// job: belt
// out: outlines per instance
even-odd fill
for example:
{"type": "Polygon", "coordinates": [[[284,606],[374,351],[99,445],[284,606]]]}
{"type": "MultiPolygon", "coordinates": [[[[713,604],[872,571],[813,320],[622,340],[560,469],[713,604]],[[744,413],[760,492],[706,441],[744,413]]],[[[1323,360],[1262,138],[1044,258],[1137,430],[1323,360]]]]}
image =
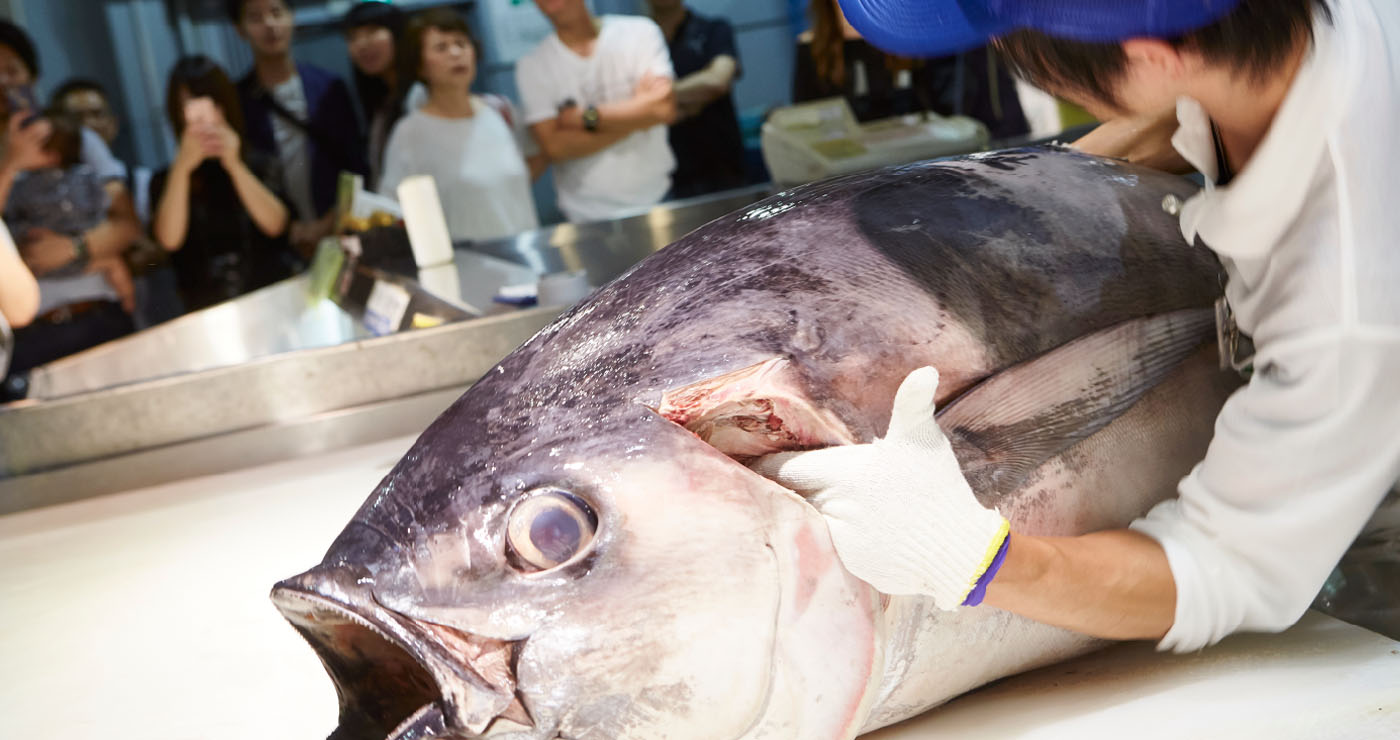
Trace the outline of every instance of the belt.
{"type": "Polygon", "coordinates": [[[33,323],[56,324],[63,324],[71,322],[75,318],[104,307],[113,302],[104,300],[90,300],[72,303],[55,308],[36,317],[33,323]]]}

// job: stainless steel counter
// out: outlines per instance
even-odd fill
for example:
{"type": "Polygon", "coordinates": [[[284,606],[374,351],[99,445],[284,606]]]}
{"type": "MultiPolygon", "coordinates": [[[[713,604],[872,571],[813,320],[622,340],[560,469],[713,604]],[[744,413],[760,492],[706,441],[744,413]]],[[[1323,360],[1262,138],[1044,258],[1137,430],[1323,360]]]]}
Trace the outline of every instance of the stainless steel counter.
{"type": "Polygon", "coordinates": [[[193,312],[118,341],[107,343],[36,369],[31,373],[29,398],[44,401],[160,378],[189,374],[247,363],[264,357],[303,350],[335,346],[371,337],[363,325],[330,301],[309,302],[306,276],[298,276],[201,311],[193,312]]]}
{"type": "Polygon", "coordinates": [[[584,224],[560,224],[508,238],[469,245],[471,250],[521,264],[540,274],[580,270],[586,272],[591,286],[599,287],[616,278],[640,260],[712,220],[762,199],[772,193],[771,185],[763,184],[664,204],[622,219],[584,224]]]}
{"type": "Polygon", "coordinates": [[[327,301],[309,302],[307,277],[298,277],[45,366],[31,373],[31,399],[0,407],[0,513],[50,504],[416,433],[489,368],[559,314],[561,306],[520,309],[491,301],[502,286],[531,282],[551,272],[583,270],[594,288],[605,284],[647,256],[706,222],[765,197],[767,187],[755,187],[659,206],[618,221],[582,225],[560,224],[499,241],[459,246],[451,266],[421,271],[416,281],[392,278],[417,294],[461,307],[441,326],[374,337],[355,314],[327,301]]]}

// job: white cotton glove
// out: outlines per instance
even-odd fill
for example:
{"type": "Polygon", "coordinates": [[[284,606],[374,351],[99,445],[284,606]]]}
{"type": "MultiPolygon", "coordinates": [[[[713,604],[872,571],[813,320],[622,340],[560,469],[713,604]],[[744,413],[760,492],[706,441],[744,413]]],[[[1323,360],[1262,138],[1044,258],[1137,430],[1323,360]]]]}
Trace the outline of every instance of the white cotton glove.
{"type": "Polygon", "coordinates": [[[934,418],[934,399],[939,377],[935,368],[925,367],[911,372],[897,391],[886,436],[869,444],[841,446],[806,452],[777,453],[758,460],[753,470],[804,496],[826,517],[835,549],[849,571],[882,592],[895,595],[920,594],[931,596],[940,609],[954,609],[962,604],[1003,545],[1010,529],[1006,518],[978,503],[965,479],[948,440],[934,418]]]}

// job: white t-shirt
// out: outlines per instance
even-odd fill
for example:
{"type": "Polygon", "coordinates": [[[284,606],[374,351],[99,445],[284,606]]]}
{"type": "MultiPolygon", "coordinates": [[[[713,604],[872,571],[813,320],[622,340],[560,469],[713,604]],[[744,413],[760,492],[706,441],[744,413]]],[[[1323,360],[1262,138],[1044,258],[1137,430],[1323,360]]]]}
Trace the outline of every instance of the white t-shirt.
{"type": "MultiPolygon", "coordinates": [[[[527,126],[557,117],[560,107],[570,100],[581,108],[630,99],[644,75],[674,77],[667,44],[659,27],[651,19],[638,16],[603,15],[593,53],[582,58],[552,34],[518,62],[515,75],[527,126]]],[[[670,188],[670,173],[676,168],[664,124],[636,132],[594,155],[554,164],[554,177],[560,208],[572,222],[605,220],[629,214],[659,202],[670,188]]]]}
{"type": "MultiPolygon", "coordinates": [[[[308,137],[302,129],[290,123],[274,112],[270,117],[288,196],[296,210],[296,218],[300,220],[311,220],[320,216],[315,211],[312,195],[308,137]]],[[[279,104],[301,121],[309,120],[309,108],[299,74],[293,74],[288,80],[272,88],[270,92],[279,104]]]]}
{"type": "MultiPolygon", "coordinates": [[[[1158,647],[1180,651],[1196,650],[1238,630],[1278,631],[1300,618],[1332,569],[1400,476],[1400,222],[1395,213],[1396,163],[1400,163],[1400,4],[1390,0],[1330,2],[1334,22],[1314,19],[1315,42],[1257,152],[1227,186],[1210,185],[1186,204],[1180,220],[1187,240],[1198,237],[1219,254],[1230,278],[1225,291],[1241,329],[1255,340],[1254,375],[1222,408],[1206,458],[1180,483],[1179,498],[1164,502],[1131,526],[1162,544],[1176,582],[1176,620],[1158,647]]],[[[1198,102],[1182,99],[1174,146],[1212,182],[1217,176],[1210,122],[1198,102]]]]}
{"type": "Polygon", "coordinates": [[[506,110],[515,123],[514,130],[497,109],[478,96],[472,96],[474,116],[449,120],[415,109],[397,123],[386,147],[385,168],[379,188],[382,194],[395,198],[398,184],[408,176],[425,174],[433,176],[441,200],[451,237],[455,240],[488,240],[535,229],[539,227],[525,154],[535,152],[532,140],[506,102],[506,110]]]}

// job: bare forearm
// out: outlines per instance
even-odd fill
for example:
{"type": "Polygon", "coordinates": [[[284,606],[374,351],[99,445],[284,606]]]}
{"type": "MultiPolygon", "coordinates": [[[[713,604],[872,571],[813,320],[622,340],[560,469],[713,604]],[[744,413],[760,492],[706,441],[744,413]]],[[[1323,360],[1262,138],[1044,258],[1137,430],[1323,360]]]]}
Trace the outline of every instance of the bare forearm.
{"type": "Polygon", "coordinates": [[[83,234],[90,254],[95,259],[119,256],[141,235],[141,227],[131,197],[125,186],[118,183],[108,183],[107,188],[111,202],[106,220],[93,229],[83,234]]]}
{"type": "Polygon", "coordinates": [[[287,226],[289,215],[286,207],[247,167],[242,161],[238,160],[227,168],[240,201],[259,230],[269,237],[275,237],[283,233],[287,226]]]}
{"type": "Polygon", "coordinates": [[[537,138],[549,161],[555,162],[571,160],[589,156],[609,147],[626,137],[628,133],[617,131],[600,131],[591,132],[580,129],[568,129],[557,128],[547,133],[535,133],[537,138]]]}
{"type": "Polygon", "coordinates": [[[677,80],[674,86],[676,102],[681,109],[698,109],[729,93],[738,66],[731,57],[723,55],[716,58],[705,68],[677,80]]]}
{"type": "Polygon", "coordinates": [[[1178,174],[1185,174],[1192,171],[1192,167],[1174,148],[1171,141],[1178,124],[1174,107],[1154,114],[1126,117],[1106,121],[1073,143],[1072,147],[1088,153],[1124,159],[1130,162],[1178,174]]]}
{"type": "Polygon", "coordinates": [[[549,168],[549,159],[545,154],[541,153],[526,157],[527,166],[530,174],[530,178],[532,182],[538,179],[549,168]]]}
{"type": "Polygon", "coordinates": [[[0,170],[0,208],[4,204],[8,202],[8,197],[19,171],[12,168],[6,167],[0,170]]]}
{"type": "Polygon", "coordinates": [[[626,134],[660,125],[667,125],[674,120],[677,112],[675,98],[673,94],[662,100],[656,101],[635,98],[597,106],[599,116],[598,133],[609,133],[620,132],[626,134]]]}
{"type": "Polygon", "coordinates": [[[1013,533],[1005,562],[988,587],[985,603],[1038,621],[1094,636],[1112,639],[1160,639],[1170,629],[1174,621],[1176,588],[1165,553],[1154,539],[1130,530],[1112,530],[1074,537],[1039,537],[1013,533]]]}
{"type": "Polygon", "coordinates": [[[189,211],[189,173],[171,168],[154,217],[153,231],[157,241],[168,251],[175,251],[183,245],[187,234],[189,211]]]}
{"type": "Polygon", "coordinates": [[[34,317],[38,307],[40,297],[37,282],[17,253],[7,245],[0,244],[0,313],[10,325],[17,328],[27,325],[34,317]]]}

